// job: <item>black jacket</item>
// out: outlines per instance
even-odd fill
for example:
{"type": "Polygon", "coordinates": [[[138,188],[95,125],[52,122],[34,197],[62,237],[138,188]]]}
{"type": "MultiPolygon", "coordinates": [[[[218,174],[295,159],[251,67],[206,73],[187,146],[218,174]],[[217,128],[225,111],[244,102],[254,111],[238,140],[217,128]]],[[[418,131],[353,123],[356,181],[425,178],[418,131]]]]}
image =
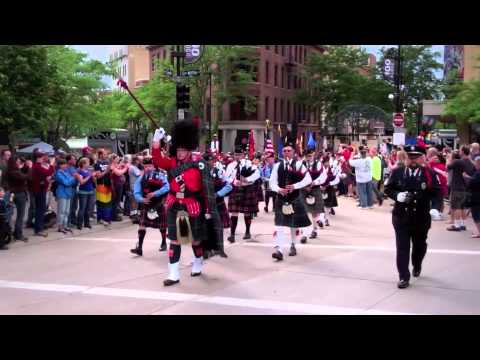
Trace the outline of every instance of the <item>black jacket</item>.
{"type": "Polygon", "coordinates": [[[393,215],[394,224],[425,225],[430,227],[431,221],[430,213],[431,205],[431,200],[441,192],[437,178],[431,169],[423,167],[419,167],[417,172],[412,176],[409,168],[404,167],[395,168],[386,183],[385,188],[385,192],[391,199],[395,200],[393,215]],[[401,192],[410,192],[413,196],[411,203],[401,203],[397,201],[397,195],[401,192]]]}

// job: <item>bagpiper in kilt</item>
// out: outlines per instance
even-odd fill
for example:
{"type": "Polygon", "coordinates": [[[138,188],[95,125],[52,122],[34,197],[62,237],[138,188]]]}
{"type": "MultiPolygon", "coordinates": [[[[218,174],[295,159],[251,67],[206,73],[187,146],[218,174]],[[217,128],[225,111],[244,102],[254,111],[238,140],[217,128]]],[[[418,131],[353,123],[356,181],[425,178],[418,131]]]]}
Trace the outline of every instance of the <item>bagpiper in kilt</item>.
{"type": "Polygon", "coordinates": [[[311,184],[312,180],[310,175],[302,161],[292,160],[294,157],[294,147],[293,142],[287,140],[283,148],[284,159],[274,166],[270,179],[270,188],[278,194],[275,204],[275,228],[274,239],[275,251],[271,256],[278,261],[283,260],[283,232],[285,227],[290,228],[291,239],[290,256],[294,256],[297,254],[295,246],[296,238],[300,233],[300,228],[310,226],[311,222],[308,217],[303,197],[300,192],[300,190],[311,184]]]}
{"type": "MultiPolygon", "coordinates": [[[[314,240],[317,236],[317,227],[323,228],[325,218],[324,201],[322,192],[320,186],[327,180],[327,173],[323,168],[321,161],[315,159],[315,151],[311,151],[307,153],[305,165],[312,179],[312,183],[301,191],[305,201],[307,212],[312,215],[312,227],[309,238],[314,240]]],[[[301,243],[307,243],[307,237],[302,235],[301,243]]]]}
{"type": "Polygon", "coordinates": [[[336,163],[334,164],[332,160],[328,156],[323,159],[324,168],[327,172],[328,176],[328,184],[326,187],[326,191],[327,196],[324,203],[326,208],[330,209],[330,214],[335,215],[333,208],[338,207],[338,202],[336,194],[336,188],[340,181],[340,175],[341,169],[339,169],[336,163]]]}
{"type": "Polygon", "coordinates": [[[218,251],[207,253],[203,256],[206,258],[212,255],[219,255],[224,258],[228,257],[224,250],[224,233],[223,229],[227,229],[231,227],[230,217],[225,202],[225,197],[232,191],[233,187],[228,181],[226,177],[221,163],[217,162],[214,154],[206,153],[203,157],[208,164],[210,169],[210,174],[213,180],[215,188],[217,209],[223,228],[219,229],[218,241],[219,241],[218,247],[219,247],[218,251]]]}
{"type": "Polygon", "coordinates": [[[244,158],[243,150],[241,145],[236,147],[235,152],[235,160],[227,166],[226,172],[226,176],[233,185],[233,190],[228,199],[228,210],[231,216],[231,233],[228,242],[235,243],[235,233],[238,222],[238,217],[239,213],[243,213],[245,222],[246,230],[243,240],[251,239],[250,228],[254,214],[258,214],[258,188],[255,183],[260,177],[260,173],[257,167],[249,160],[244,158]]]}
{"type": "Polygon", "coordinates": [[[198,125],[191,120],[176,121],[172,131],[170,151],[171,158],[164,155],[160,147],[160,141],[165,135],[165,131],[161,129],[156,129],[153,141],[152,154],[155,165],[168,172],[170,188],[166,201],[167,214],[168,236],[170,240],[169,259],[169,274],[163,286],[171,286],[180,282],[180,271],[179,267],[181,254],[181,244],[187,244],[191,243],[194,255],[191,276],[196,277],[201,275],[203,266],[203,258],[204,250],[218,250],[217,236],[220,222],[215,201],[216,196],[213,182],[209,172],[208,166],[203,160],[197,161],[192,161],[192,152],[198,147],[199,139],[198,125]]]}
{"type": "MultiPolygon", "coordinates": [[[[154,168],[153,163],[151,158],[146,158],[143,163],[145,171],[143,175],[138,178],[134,185],[134,196],[140,207],[140,212],[138,236],[138,242],[135,249],[131,249],[131,253],[141,256],[143,255],[143,244],[146,233],[146,227],[153,228],[166,232],[166,215],[164,203],[165,196],[170,189],[166,172],[157,168],[154,168]]],[[[162,232],[162,243],[159,251],[166,251],[167,248],[166,239],[162,232]]]]}

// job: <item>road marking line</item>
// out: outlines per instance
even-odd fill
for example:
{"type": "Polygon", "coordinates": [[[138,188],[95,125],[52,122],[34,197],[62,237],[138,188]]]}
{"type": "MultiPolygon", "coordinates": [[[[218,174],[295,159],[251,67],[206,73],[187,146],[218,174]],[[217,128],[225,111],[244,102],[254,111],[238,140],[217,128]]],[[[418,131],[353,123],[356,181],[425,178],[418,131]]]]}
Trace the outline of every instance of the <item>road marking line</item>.
{"type": "MultiPolygon", "coordinates": [[[[392,247],[367,246],[351,245],[333,245],[311,244],[297,244],[297,247],[302,248],[311,248],[328,249],[347,250],[370,251],[385,252],[394,252],[397,250],[392,247]]],[[[464,255],[480,255],[480,250],[463,250],[441,249],[428,249],[428,254],[441,254],[464,255]]],[[[76,237],[74,238],[64,238],[71,240],[93,241],[116,242],[134,242],[136,239],[118,238],[80,238],[76,237]]],[[[273,248],[273,245],[268,243],[252,242],[244,242],[242,243],[236,243],[233,245],[229,244],[225,244],[225,248],[238,246],[259,247],[264,247],[273,248]]],[[[291,245],[285,245],[285,248],[289,248],[291,245]]]]}
{"type": "Polygon", "coordinates": [[[8,281],[0,280],[0,288],[23,289],[42,291],[47,291],[84,294],[101,296],[130,298],[182,302],[190,302],[201,303],[267,310],[276,310],[282,312],[292,312],[306,314],[331,315],[414,315],[408,313],[394,312],[356,308],[341,307],[291,302],[285,302],[270,300],[263,300],[203,295],[179,293],[118,288],[93,287],[73,285],[49,284],[8,281]]]}

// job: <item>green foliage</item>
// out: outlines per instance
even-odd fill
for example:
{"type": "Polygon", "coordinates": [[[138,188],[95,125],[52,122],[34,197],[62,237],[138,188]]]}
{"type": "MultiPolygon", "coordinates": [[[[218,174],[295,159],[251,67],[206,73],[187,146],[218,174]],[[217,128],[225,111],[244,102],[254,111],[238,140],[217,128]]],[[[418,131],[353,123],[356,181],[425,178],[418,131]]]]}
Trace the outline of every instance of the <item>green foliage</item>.
{"type": "Polygon", "coordinates": [[[0,127],[7,132],[11,146],[15,146],[16,136],[36,129],[46,114],[48,102],[49,82],[53,69],[48,60],[46,47],[38,45],[0,45],[0,127]]]}
{"type": "Polygon", "coordinates": [[[480,80],[476,80],[456,85],[456,94],[448,100],[445,108],[444,115],[453,116],[461,123],[471,123],[480,122],[480,80]]]}
{"type": "Polygon", "coordinates": [[[327,51],[322,54],[314,54],[309,57],[304,75],[308,79],[309,89],[297,91],[296,100],[310,107],[321,109],[325,116],[327,126],[337,126],[337,114],[348,106],[354,104],[365,104],[377,106],[385,111],[391,111],[392,107],[388,100],[388,95],[390,87],[376,76],[375,72],[361,74],[360,70],[365,68],[368,56],[365,51],[346,46],[327,46],[327,51]]]}
{"type": "Polygon", "coordinates": [[[61,139],[66,140],[74,136],[82,136],[99,127],[105,126],[104,119],[99,112],[98,104],[100,99],[100,95],[105,89],[105,84],[101,81],[102,77],[108,74],[108,70],[105,65],[98,61],[87,59],[87,55],[79,52],[67,46],[60,45],[58,46],[47,46],[48,61],[54,72],[49,79],[48,102],[47,114],[41,125],[41,129],[46,136],[44,136],[48,142],[55,146],[59,145],[61,139]]]}
{"type": "MultiPolygon", "coordinates": [[[[436,71],[443,69],[443,64],[438,61],[440,53],[432,51],[432,45],[402,45],[401,52],[403,67],[402,82],[405,86],[402,96],[402,101],[406,114],[407,126],[410,130],[415,129],[418,115],[419,101],[424,100],[440,99],[442,95],[443,85],[443,81],[435,76],[436,71]]],[[[385,56],[390,49],[382,48],[382,55],[377,64],[379,73],[382,71],[385,56]]],[[[394,85],[393,80],[387,81],[391,89],[391,93],[394,93],[394,85]]]]}

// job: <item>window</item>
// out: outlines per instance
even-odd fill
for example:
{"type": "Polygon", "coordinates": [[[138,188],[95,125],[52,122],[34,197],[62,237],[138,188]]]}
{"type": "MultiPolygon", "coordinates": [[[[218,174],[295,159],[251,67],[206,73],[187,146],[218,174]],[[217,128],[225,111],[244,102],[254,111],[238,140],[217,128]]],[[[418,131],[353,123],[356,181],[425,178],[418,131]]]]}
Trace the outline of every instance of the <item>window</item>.
{"type": "Polygon", "coordinates": [[[268,119],[269,117],[269,97],[266,97],[265,100],[265,118],[268,119]]]}
{"type": "Polygon", "coordinates": [[[273,122],[276,123],[277,121],[277,110],[278,110],[277,108],[278,102],[277,98],[274,98],[274,105],[273,122]]]}
{"type": "Polygon", "coordinates": [[[284,101],[282,98],[280,101],[280,122],[282,122],[283,124],[284,118],[284,101]]]}
{"type": "Polygon", "coordinates": [[[307,58],[307,49],[305,46],[304,51],[304,55],[303,60],[305,65],[307,58]]]}
{"type": "Polygon", "coordinates": [[[281,47],[281,55],[284,56],[285,56],[285,47],[283,44],[281,47]]]}
{"type": "Polygon", "coordinates": [[[274,67],[274,86],[278,86],[278,66],[277,63],[274,67]]]}
{"type": "Polygon", "coordinates": [[[285,74],[285,69],[283,65],[281,68],[281,87],[284,88],[285,86],[284,78],[285,74]]]}
{"type": "Polygon", "coordinates": [[[163,59],[166,59],[167,57],[167,51],[165,48],[163,51],[163,59]]]}
{"type": "Polygon", "coordinates": [[[269,67],[270,65],[268,61],[266,61],[265,66],[265,83],[268,84],[269,82],[269,67]]]}
{"type": "Polygon", "coordinates": [[[298,47],[296,44],[294,47],[294,61],[297,62],[298,62],[298,47]]]}
{"type": "Polygon", "coordinates": [[[155,59],[156,58],[152,57],[151,68],[152,68],[152,72],[155,72],[155,59]]]}
{"type": "Polygon", "coordinates": [[[265,45],[265,48],[266,50],[270,50],[270,46],[269,45],[265,45]]]}
{"type": "Polygon", "coordinates": [[[298,53],[299,63],[302,63],[302,57],[303,53],[302,46],[299,46],[298,53]]]}
{"type": "Polygon", "coordinates": [[[278,53],[278,45],[275,45],[274,47],[274,51],[277,55],[278,53]]]}
{"type": "Polygon", "coordinates": [[[291,89],[291,76],[288,72],[287,70],[286,74],[287,78],[287,89],[291,89]]]}
{"type": "Polygon", "coordinates": [[[297,87],[297,77],[295,74],[293,77],[293,89],[296,89],[297,87]]]}
{"type": "Polygon", "coordinates": [[[298,115],[297,112],[297,105],[295,102],[293,105],[293,119],[294,121],[298,120],[297,115],[298,115]]]}
{"type": "Polygon", "coordinates": [[[287,123],[291,121],[291,104],[289,99],[287,102],[286,123],[287,121],[287,123]]]}

